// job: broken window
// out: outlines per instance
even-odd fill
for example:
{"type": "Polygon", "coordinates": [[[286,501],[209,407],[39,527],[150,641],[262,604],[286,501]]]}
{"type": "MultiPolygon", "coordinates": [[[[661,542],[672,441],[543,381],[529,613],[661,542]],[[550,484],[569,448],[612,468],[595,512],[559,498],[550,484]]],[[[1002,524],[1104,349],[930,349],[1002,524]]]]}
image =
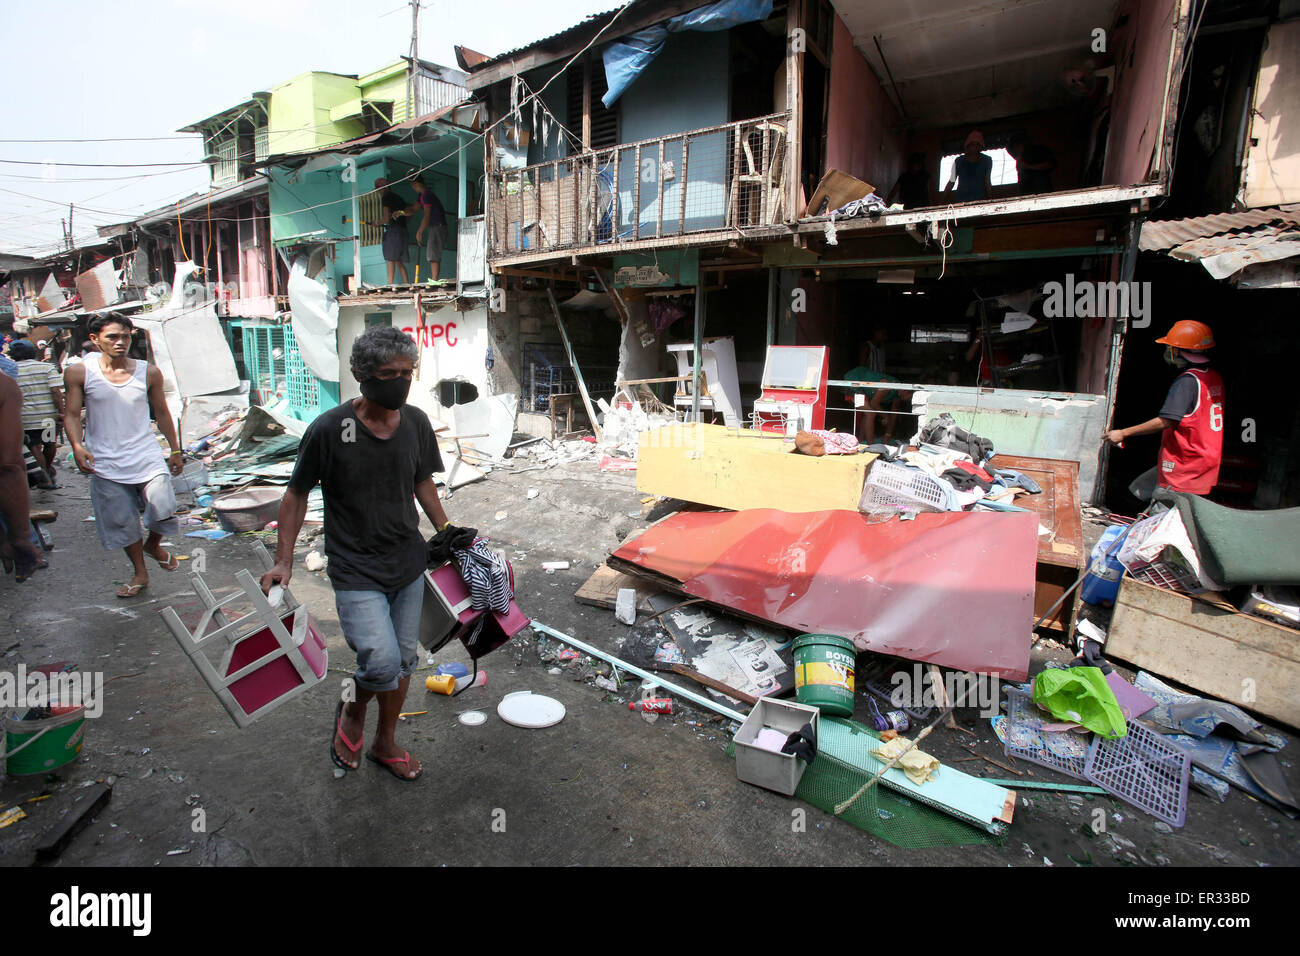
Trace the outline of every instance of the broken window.
{"type": "MultiPolygon", "coordinates": [[[[1019,181],[1015,161],[1005,147],[982,150],[994,161],[990,180],[993,186],[1015,184],[1019,181]]],[[[945,190],[950,179],[955,161],[962,153],[952,153],[942,157],[940,165],[939,186],[945,190]]]]}

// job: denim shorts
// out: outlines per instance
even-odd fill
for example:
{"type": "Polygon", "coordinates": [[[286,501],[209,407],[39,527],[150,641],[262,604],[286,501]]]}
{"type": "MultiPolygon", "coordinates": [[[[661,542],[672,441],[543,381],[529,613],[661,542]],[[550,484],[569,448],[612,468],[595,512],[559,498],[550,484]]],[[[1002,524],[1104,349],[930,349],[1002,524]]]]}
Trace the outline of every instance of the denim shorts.
{"type": "Polygon", "coordinates": [[[418,640],[425,586],[423,573],[410,584],[394,592],[371,590],[336,590],[336,609],[345,640],[357,657],[356,683],[359,688],[374,692],[395,691],[400,680],[412,674],[418,659],[418,640]]]}

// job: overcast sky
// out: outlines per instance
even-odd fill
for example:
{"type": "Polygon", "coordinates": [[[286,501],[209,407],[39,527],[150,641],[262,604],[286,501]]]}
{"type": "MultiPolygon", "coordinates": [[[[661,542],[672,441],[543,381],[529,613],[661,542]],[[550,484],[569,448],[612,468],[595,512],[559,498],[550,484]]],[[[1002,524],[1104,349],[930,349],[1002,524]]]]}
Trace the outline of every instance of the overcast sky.
{"type": "MultiPolygon", "coordinates": [[[[94,236],[94,226],[124,220],[206,187],[210,176],[205,166],[100,168],[57,165],[63,163],[197,163],[202,154],[200,138],[174,132],[310,69],[356,75],[374,70],[409,52],[411,18],[410,4],[397,0],[49,0],[4,0],[0,13],[0,34],[7,40],[0,64],[0,160],[22,160],[36,165],[0,162],[0,250],[29,254],[49,253],[60,243],[69,201],[76,205],[73,227],[76,238],[94,236]],[[100,139],[128,137],[178,137],[153,141],[56,143],[55,139],[100,139]]],[[[420,57],[455,68],[454,43],[494,56],[578,23],[587,15],[617,7],[620,0],[423,0],[420,21],[420,57]]]]}

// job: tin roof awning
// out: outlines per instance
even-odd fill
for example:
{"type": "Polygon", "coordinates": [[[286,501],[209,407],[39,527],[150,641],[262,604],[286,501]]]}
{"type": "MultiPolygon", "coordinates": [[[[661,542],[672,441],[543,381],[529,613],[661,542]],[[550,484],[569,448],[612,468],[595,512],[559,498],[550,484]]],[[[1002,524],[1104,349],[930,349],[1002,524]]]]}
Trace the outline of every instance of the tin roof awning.
{"type": "Polygon", "coordinates": [[[1147,222],[1143,224],[1140,240],[1140,251],[1163,253],[1182,261],[1200,262],[1211,276],[1221,280],[1236,276],[1248,267],[1300,257],[1300,204],[1280,206],[1177,220],[1147,222]]]}

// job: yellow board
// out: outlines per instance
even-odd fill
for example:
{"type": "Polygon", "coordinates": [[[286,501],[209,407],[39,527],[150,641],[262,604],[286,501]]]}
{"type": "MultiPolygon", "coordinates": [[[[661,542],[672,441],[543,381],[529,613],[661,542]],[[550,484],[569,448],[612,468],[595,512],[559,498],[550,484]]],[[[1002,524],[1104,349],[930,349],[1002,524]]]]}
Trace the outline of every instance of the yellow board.
{"type": "Polygon", "coordinates": [[[637,485],[639,491],[732,510],[770,508],[796,513],[841,509],[857,511],[867,471],[877,456],[867,453],[844,456],[811,457],[794,453],[794,442],[769,433],[729,429],[724,426],[693,423],[657,429],[639,434],[637,485]]]}

